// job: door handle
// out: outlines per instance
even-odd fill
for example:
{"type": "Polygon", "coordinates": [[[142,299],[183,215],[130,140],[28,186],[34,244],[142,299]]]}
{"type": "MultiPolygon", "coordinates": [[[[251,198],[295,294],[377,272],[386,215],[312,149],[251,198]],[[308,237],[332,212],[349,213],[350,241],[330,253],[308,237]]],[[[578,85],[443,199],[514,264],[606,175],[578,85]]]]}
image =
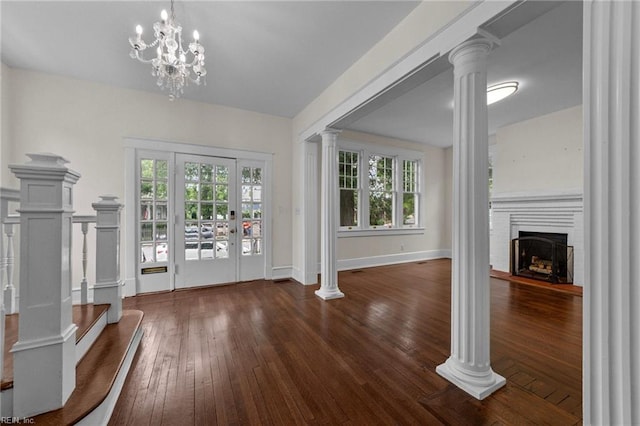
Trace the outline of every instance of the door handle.
{"type": "Polygon", "coordinates": [[[229,229],[231,230],[229,231],[231,234],[235,234],[236,233],[236,229],[235,228],[231,228],[233,229],[229,229]]]}

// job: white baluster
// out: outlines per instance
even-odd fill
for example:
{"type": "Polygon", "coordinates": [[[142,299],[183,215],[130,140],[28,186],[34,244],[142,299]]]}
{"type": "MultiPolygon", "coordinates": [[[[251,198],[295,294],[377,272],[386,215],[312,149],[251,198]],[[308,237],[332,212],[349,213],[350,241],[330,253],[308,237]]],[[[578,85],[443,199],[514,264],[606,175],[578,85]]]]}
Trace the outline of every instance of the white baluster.
{"type": "Polygon", "coordinates": [[[88,304],[88,294],[87,271],[87,242],[88,222],[81,222],[81,228],[83,236],[82,261],[83,277],[81,283],[81,304],[88,304]]]}
{"type": "Polygon", "coordinates": [[[5,264],[7,283],[4,289],[4,298],[5,314],[11,314],[16,313],[16,300],[15,296],[16,290],[13,282],[14,272],[14,263],[15,259],[14,254],[14,243],[13,239],[14,233],[14,226],[11,222],[4,225],[4,231],[7,237],[7,250],[5,258],[5,264]]]}

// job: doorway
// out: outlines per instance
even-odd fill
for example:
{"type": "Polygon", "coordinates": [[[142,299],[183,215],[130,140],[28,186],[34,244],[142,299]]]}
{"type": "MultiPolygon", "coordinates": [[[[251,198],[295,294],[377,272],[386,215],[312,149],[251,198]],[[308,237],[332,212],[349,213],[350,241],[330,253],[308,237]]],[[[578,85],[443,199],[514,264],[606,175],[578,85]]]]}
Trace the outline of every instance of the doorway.
{"type": "Polygon", "coordinates": [[[134,230],[136,238],[125,242],[127,253],[137,252],[134,266],[130,259],[126,270],[135,269],[135,294],[240,282],[271,277],[269,263],[270,234],[267,218],[269,214],[269,175],[270,157],[259,153],[250,153],[214,148],[192,146],[191,152],[172,152],[143,149],[134,149],[129,164],[136,171],[127,178],[127,205],[135,205],[135,215],[126,215],[127,231],[134,230]],[[244,158],[232,155],[245,154],[244,158]]]}

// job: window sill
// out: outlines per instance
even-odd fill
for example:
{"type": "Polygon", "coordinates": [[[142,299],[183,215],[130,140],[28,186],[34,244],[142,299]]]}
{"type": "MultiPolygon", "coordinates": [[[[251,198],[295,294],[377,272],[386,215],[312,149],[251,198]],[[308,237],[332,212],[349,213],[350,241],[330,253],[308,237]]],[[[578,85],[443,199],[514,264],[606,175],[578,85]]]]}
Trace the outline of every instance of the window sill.
{"type": "Polygon", "coordinates": [[[401,235],[413,235],[424,234],[425,228],[419,227],[413,228],[389,228],[365,229],[339,230],[337,234],[338,238],[361,237],[378,236],[401,235]]]}

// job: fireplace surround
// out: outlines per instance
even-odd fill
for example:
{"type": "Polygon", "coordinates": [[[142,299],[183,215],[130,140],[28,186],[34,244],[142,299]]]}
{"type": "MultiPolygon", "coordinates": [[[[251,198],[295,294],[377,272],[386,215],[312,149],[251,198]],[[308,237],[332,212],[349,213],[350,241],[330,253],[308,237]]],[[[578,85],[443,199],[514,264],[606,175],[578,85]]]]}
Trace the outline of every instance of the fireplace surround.
{"type": "Polygon", "coordinates": [[[584,221],[582,193],[577,191],[570,192],[541,192],[524,194],[518,193],[494,195],[491,200],[492,205],[490,245],[490,262],[494,270],[505,272],[511,272],[511,244],[512,240],[520,237],[520,232],[531,232],[553,234],[567,234],[567,240],[565,245],[573,247],[573,285],[582,285],[584,278],[584,221]]]}

